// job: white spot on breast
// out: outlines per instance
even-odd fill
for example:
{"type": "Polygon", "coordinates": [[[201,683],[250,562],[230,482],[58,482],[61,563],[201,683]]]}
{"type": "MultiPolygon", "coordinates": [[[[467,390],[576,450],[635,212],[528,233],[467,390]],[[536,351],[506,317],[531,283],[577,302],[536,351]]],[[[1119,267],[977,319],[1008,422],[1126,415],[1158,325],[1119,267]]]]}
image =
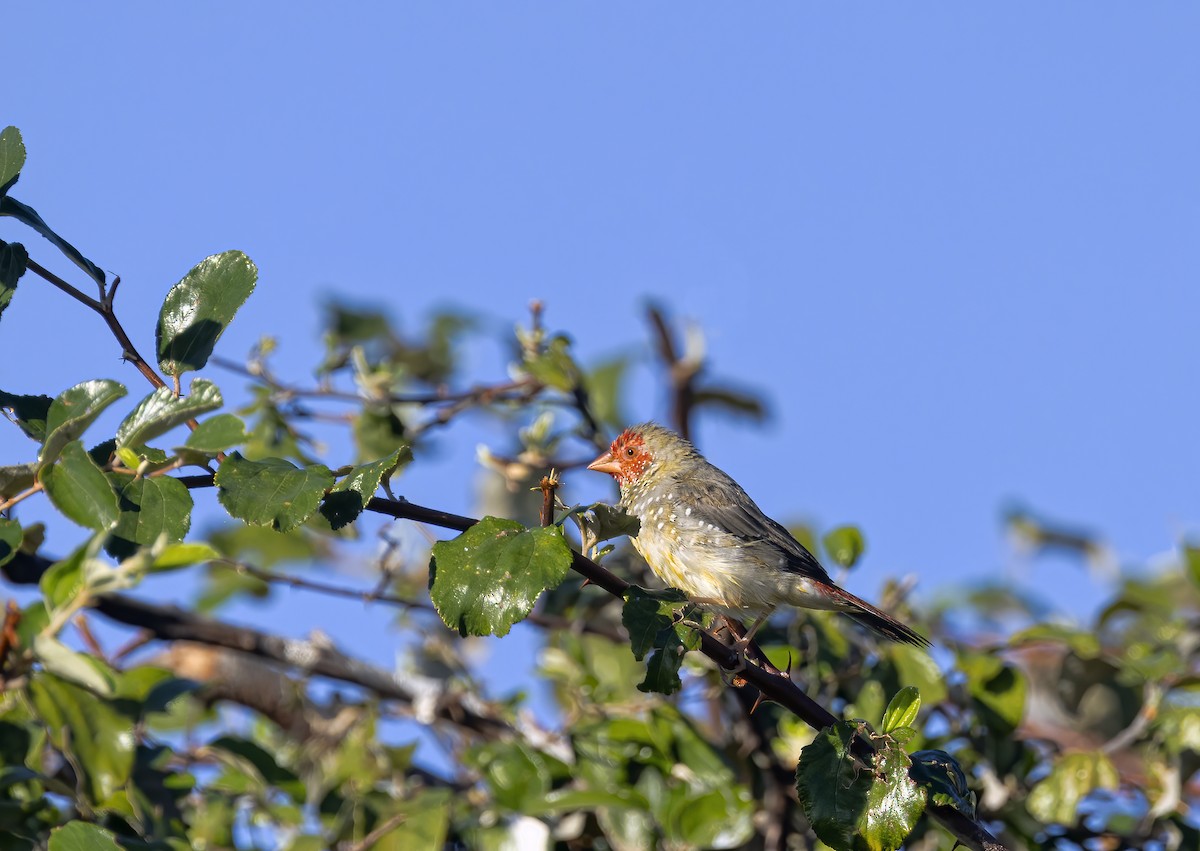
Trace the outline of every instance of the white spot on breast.
{"type": "Polygon", "coordinates": [[[685,516],[690,516],[692,512],[692,508],[691,507],[687,507],[685,511],[685,516]]]}
{"type": "Polygon", "coordinates": [[[660,521],[657,525],[657,529],[659,529],[660,530],[664,528],[664,523],[660,521]]]}

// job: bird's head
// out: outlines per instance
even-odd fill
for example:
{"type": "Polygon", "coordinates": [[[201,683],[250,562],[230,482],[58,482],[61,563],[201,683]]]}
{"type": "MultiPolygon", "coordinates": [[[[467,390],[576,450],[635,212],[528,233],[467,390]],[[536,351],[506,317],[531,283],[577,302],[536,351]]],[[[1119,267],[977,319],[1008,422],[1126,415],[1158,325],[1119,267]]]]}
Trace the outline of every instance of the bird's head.
{"type": "Polygon", "coordinates": [[[692,445],[685,439],[667,429],[651,422],[627,428],[612,443],[609,450],[588,465],[588,469],[612,475],[622,489],[639,484],[661,472],[668,472],[699,457],[692,445]]]}

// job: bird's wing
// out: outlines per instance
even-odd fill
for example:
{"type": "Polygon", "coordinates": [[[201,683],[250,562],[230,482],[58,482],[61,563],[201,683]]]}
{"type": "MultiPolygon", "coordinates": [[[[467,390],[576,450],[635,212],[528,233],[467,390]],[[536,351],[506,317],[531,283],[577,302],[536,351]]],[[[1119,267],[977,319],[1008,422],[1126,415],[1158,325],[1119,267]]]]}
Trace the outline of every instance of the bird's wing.
{"type": "Polygon", "coordinates": [[[807,577],[829,584],[833,584],[827,572],[812,553],[796,540],[786,528],[763,513],[738,484],[717,469],[717,474],[699,482],[693,478],[678,483],[682,504],[692,507],[692,516],[748,543],[765,545],[785,558],[785,568],[807,577]]]}

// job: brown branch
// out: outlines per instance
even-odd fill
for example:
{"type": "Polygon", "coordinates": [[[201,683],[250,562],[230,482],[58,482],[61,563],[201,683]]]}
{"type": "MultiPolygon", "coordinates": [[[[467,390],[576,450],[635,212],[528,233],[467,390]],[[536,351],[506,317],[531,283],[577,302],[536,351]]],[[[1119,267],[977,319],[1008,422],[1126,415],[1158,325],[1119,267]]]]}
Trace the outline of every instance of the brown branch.
{"type": "Polygon", "coordinates": [[[540,515],[540,522],[543,527],[553,526],[554,519],[555,495],[560,482],[555,472],[551,470],[550,474],[541,478],[540,489],[542,493],[542,505],[540,515]]]}
{"type": "Polygon", "coordinates": [[[88,296],[59,277],[30,259],[27,266],[30,270],[100,315],[122,348],[122,357],[133,364],[151,384],[157,387],[167,386],[165,381],[153,370],[137,350],[117,318],[113,309],[113,300],[121,279],[116,276],[108,293],[100,301],[88,296]]]}
{"type": "Polygon", "coordinates": [[[410,815],[406,813],[398,813],[387,819],[376,828],[365,836],[361,841],[350,843],[344,842],[339,844],[339,851],[366,851],[371,848],[381,839],[401,825],[410,815]]]}
{"type": "Polygon", "coordinates": [[[680,435],[690,440],[690,423],[695,401],[695,380],[700,371],[701,364],[694,360],[686,358],[680,353],[663,313],[657,306],[651,305],[647,310],[647,315],[655,332],[659,356],[667,370],[668,379],[671,388],[670,417],[671,424],[680,435]]]}

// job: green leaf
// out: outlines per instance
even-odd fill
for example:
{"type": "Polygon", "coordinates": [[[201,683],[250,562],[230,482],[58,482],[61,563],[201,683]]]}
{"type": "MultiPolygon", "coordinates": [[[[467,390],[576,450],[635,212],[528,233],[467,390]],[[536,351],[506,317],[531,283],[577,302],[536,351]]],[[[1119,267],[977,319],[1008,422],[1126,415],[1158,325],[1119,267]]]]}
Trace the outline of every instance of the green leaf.
{"type": "Polygon", "coordinates": [[[1045,824],[1074,826],[1078,819],[1078,804],[1095,789],[1116,790],[1119,784],[1118,772],[1107,756],[1100,751],[1063,754],[1055,763],[1049,775],[1035,785],[1029,794],[1026,805],[1031,814],[1045,824]]]}
{"type": "Polygon", "coordinates": [[[835,528],[826,534],[822,539],[823,547],[831,559],[840,566],[848,569],[854,567],[865,550],[865,540],[861,532],[857,527],[848,525],[835,528]]]}
{"type": "Polygon", "coordinates": [[[797,788],[804,812],[817,836],[836,851],[893,851],[901,846],[914,827],[925,806],[925,792],[908,775],[910,761],[905,752],[885,737],[885,746],[875,753],[872,766],[864,768],[853,755],[851,745],[860,726],[850,722],[840,721],[818,733],[814,741],[802,750],[797,772],[797,788]]]}
{"type": "Polygon", "coordinates": [[[430,570],[430,597],[443,622],[463,635],[506,635],[514,622],[525,619],[542,590],[560,585],[574,557],[557,527],[539,527],[526,530],[518,522],[488,516],[452,540],[434,544],[430,570]]]}
{"type": "Polygon", "coordinates": [[[23,433],[40,443],[46,438],[46,421],[49,409],[54,400],[44,395],[31,396],[12,394],[0,390],[0,407],[10,413],[23,433]]]}
{"type": "Polygon", "coordinates": [[[97,541],[93,539],[78,548],[67,557],[51,565],[40,578],[39,585],[47,607],[51,611],[58,610],[84,590],[83,565],[86,560],[94,556],[98,549],[96,545],[97,541]]]}
{"type": "Polygon", "coordinates": [[[4,194],[16,180],[26,160],[26,150],[19,129],[14,126],[7,126],[0,133],[0,195],[4,194]]]}
{"type": "Polygon", "coordinates": [[[966,775],[956,759],[943,750],[931,749],[918,751],[911,754],[912,767],[909,772],[914,781],[926,787],[931,803],[949,805],[973,820],[977,817],[973,794],[969,788],[966,775]]]}
{"type": "Polygon", "coordinates": [[[186,486],[176,479],[166,476],[136,478],[127,474],[110,474],[112,486],[118,493],[119,517],[105,544],[106,552],[117,558],[127,558],[141,547],[154,545],[163,534],[169,543],[180,542],[189,530],[193,500],[186,486]]]}
{"type": "Polygon", "coordinates": [[[76,684],[102,697],[109,697],[114,693],[115,679],[100,667],[96,661],[69,648],[54,636],[42,633],[34,637],[32,647],[33,656],[41,663],[44,670],[61,678],[76,684]]]}
{"type": "Polygon", "coordinates": [[[1025,702],[1026,682],[1022,673],[995,656],[978,653],[961,654],[958,667],[966,674],[969,691],[994,736],[1004,736],[1016,729],[1023,715],[1025,702]]]}
{"type": "Polygon", "coordinates": [[[134,764],[136,740],[133,721],[116,710],[112,704],[77,686],[49,674],[43,673],[30,680],[29,691],[36,711],[47,726],[50,739],[56,748],[67,753],[73,753],[84,776],[80,778],[80,784],[95,805],[104,801],[128,781],[134,764]]]}
{"type": "Polygon", "coordinates": [[[54,462],[64,446],[79,438],[104,409],[126,395],[127,389],[118,382],[105,379],[96,379],[79,384],[65,391],[53,400],[47,411],[45,426],[46,434],[39,458],[40,466],[45,466],[54,462]]]}
{"type": "Polygon", "coordinates": [[[251,260],[241,251],[229,251],[205,258],[168,292],[162,307],[156,331],[157,353],[160,367],[164,373],[175,376],[204,367],[222,333],[255,288],[257,269],[251,260]]]}
{"type": "Polygon", "coordinates": [[[882,730],[885,734],[904,727],[911,727],[916,719],[921,705],[919,690],[911,686],[906,686],[899,691],[890,702],[883,716],[882,730]]]}
{"type": "Polygon", "coordinates": [[[632,585],[626,596],[622,614],[622,621],[630,636],[631,648],[636,659],[641,662],[648,654],[646,678],[637,686],[640,691],[671,694],[681,689],[681,681],[678,674],[685,652],[699,647],[700,637],[695,627],[683,623],[683,612],[689,605],[684,595],[675,588],[662,592],[653,592],[632,585]]]}
{"type": "Polygon", "coordinates": [[[189,435],[183,447],[201,453],[214,454],[242,444],[248,439],[242,420],[234,414],[222,413],[202,421],[189,435]]]}
{"type": "Polygon", "coordinates": [[[8,499],[32,487],[36,480],[37,472],[37,463],[0,467],[0,499],[8,499]]]}
{"type": "Polygon", "coordinates": [[[407,464],[412,458],[411,449],[404,447],[377,461],[357,466],[332,488],[322,504],[321,511],[334,530],[339,529],[356,519],[376,492],[383,477],[389,474],[401,464],[407,464]]]}
{"type": "Polygon", "coordinates": [[[47,851],[121,851],[115,840],[113,833],[90,823],[73,821],[52,830],[47,851]]]}
{"type": "Polygon", "coordinates": [[[23,275],[27,267],[28,255],[24,247],[18,243],[10,243],[0,240],[0,315],[13,299],[19,278],[23,275]]]}
{"type": "Polygon", "coordinates": [[[23,531],[21,525],[16,521],[0,517],[0,566],[4,565],[14,557],[20,546],[23,538],[23,531]]]}
{"type": "Polygon", "coordinates": [[[175,543],[167,546],[155,556],[148,570],[154,572],[166,572],[223,558],[217,550],[207,543],[175,543]]]}
{"type": "Polygon", "coordinates": [[[75,523],[97,531],[109,530],[121,516],[117,498],[107,478],[84,448],[82,443],[76,440],[65,445],[57,462],[42,469],[39,478],[50,500],[58,510],[75,523]]]}
{"type": "MultiPolygon", "coordinates": [[[[256,776],[268,785],[281,790],[295,797],[304,798],[304,785],[292,770],[280,764],[273,755],[258,744],[245,738],[229,735],[223,735],[209,743],[208,748],[220,757],[232,757],[224,760],[233,764],[241,771],[256,776]]],[[[235,788],[231,791],[244,792],[248,789],[235,788]]]]}
{"type": "Polygon", "coordinates": [[[234,516],[252,525],[270,526],[278,531],[286,532],[300,525],[315,511],[324,494],[335,482],[331,471],[323,465],[312,465],[301,468],[284,459],[268,458],[258,461],[250,461],[233,452],[221,465],[216,475],[219,502],[234,516]]]}
{"type": "Polygon", "coordinates": [[[1200,588],[1200,547],[1190,545],[1186,545],[1182,548],[1184,559],[1184,563],[1189,577],[1194,585],[1200,588]]]}
{"type": "Polygon", "coordinates": [[[541,353],[523,365],[528,373],[544,384],[565,392],[571,392],[581,381],[581,372],[569,353],[570,341],[567,337],[559,335],[553,338],[541,353]]]}
{"type": "Polygon", "coordinates": [[[176,398],[171,388],[160,386],[142,400],[118,427],[116,434],[117,447],[134,447],[143,445],[158,436],[200,415],[221,407],[223,401],[219,390],[212,382],[199,377],[192,382],[189,395],[176,398]]]}
{"type": "Polygon", "coordinates": [[[352,429],[360,460],[385,456],[406,445],[407,441],[404,423],[389,405],[367,404],[354,420],[352,429]]]}
{"type": "Polygon", "coordinates": [[[83,256],[81,252],[51,229],[35,210],[9,196],[2,196],[0,200],[0,215],[12,216],[40,234],[48,240],[102,288],[105,283],[105,274],[97,265],[83,256]]]}

